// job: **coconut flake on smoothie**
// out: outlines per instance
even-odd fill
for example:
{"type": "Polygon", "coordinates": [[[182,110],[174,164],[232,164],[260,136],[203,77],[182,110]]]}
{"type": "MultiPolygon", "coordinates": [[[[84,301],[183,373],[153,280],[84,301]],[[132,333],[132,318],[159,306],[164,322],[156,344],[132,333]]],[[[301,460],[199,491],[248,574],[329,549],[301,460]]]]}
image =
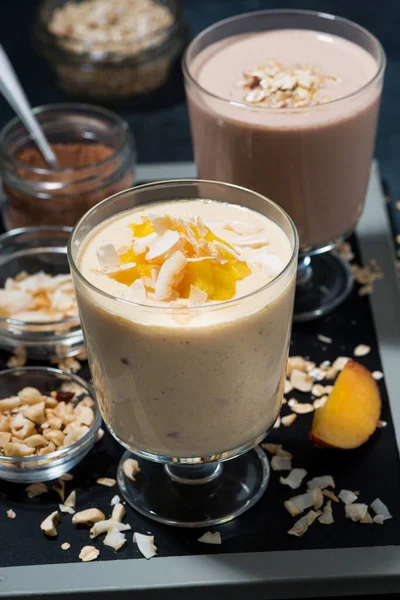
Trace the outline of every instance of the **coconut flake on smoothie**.
{"type": "Polygon", "coordinates": [[[262,218],[254,213],[254,223],[235,220],[242,216],[244,209],[211,201],[181,202],[163,206],[162,213],[153,207],[146,212],[137,210],[124,214],[109,222],[100,243],[95,244],[97,264],[91,274],[97,277],[96,285],[122,298],[140,304],[159,305],[167,302],[171,305],[193,307],[212,302],[222,302],[251,292],[276,277],[283,269],[290,255],[290,250],[287,240],[277,226],[266,218],[262,218]],[[187,208],[191,205],[185,216],[177,216],[180,207],[187,208]],[[122,245],[115,240],[124,240],[122,245]]]}

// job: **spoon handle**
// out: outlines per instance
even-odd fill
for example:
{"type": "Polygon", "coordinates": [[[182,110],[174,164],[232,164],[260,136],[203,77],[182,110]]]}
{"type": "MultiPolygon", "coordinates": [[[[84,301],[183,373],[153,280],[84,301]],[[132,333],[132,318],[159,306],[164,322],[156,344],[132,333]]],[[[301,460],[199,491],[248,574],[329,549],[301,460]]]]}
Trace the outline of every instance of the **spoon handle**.
{"type": "Polygon", "coordinates": [[[39,124],[34,115],[19,81],[13,68],[1,44],[0,45],[0,91],[15,111],[29,131],[37,144],[47,163],[51,168],[58,169],[57,159],[52,149],[46,139],[39,124]]]}

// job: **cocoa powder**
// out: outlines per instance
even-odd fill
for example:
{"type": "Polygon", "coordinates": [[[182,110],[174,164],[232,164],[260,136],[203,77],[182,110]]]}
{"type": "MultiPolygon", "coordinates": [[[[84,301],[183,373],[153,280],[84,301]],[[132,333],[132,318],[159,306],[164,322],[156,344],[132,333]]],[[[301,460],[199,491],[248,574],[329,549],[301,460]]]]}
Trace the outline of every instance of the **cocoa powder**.
{"type": "Polygon", "coordinates": [[[8,172],[3,178],[3,188],[8,201],[3,212],[6,229],[37,225],[52,225],[73,226],[88,209],[107,197],[132,186],[133,182],[133,159],[127,163],[127,157],[109,146],[99,143],[82,143],[60,143],[52,144],[52,148],[58,160],[59,169],[51,171],[38,148],[29,146],[17,152],[14,157],[14,166],[12,172],[8,172]],[[40,173],[36,169],[44,169],[40,173]]]}

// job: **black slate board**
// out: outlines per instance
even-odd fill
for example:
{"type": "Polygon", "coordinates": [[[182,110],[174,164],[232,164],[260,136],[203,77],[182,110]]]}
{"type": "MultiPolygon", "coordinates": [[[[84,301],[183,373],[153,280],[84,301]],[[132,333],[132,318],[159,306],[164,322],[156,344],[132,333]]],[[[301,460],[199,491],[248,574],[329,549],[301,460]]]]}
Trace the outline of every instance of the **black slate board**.
{"type": "MultiPolygon", "coordinates": [[[[400,539],[400,465],[384,380],[379,382],[383,400],[382,420],[387,421],[387,427],[378,430],[366,444],[356,450],[342,451],[314,448],[308,438],[313,414],[299,415],[291,427],[272,430],[267,441],[283,443],[284,448],[294,453],[293,466],[305,468],[308,472],[308,478],[318,475],[331,474],[335,477],[337,493],[342,488],[360,491],[359,501],[369,504],[379,496],[388,506],[394,518],[382,525],[354,523],[344,518],[344,504],[333,505],[335,524],[327,527],[317,523],[301,539],[286,534],[296,519],[292,518],[283,506],[283,501],[304,490],[305,486],[295,491],[279,483],[279,476],[287,473],[272,472],[268,490],[256,506],[240,518],[217,528],[221,533],[223,542],[221,546],[204,545],[196,542],[202,531],[178,529],[157,524],[141,516],[128,506],[125,521],[131,524],[133,531],[154,534],[160,557],[222,553],[253,552],[396,545],[400,539]]],[[[82,546],[94,543],[101,551],[99,560],[129,559],[141,556],[129,532],[127,545],[117,553],[103,545],[101,537],[91,542],[87,528],[77,528],[71,524],[71,515],[62,515],[57,539],[46,539],[38,526],[48,514],[57,508],[59,498],[54,491],[33,499],[28,499],[23,485],[0,482],[0,567],[76,562],[82,546]],[[8,519],[5,512],[11,507],[17,515],[14,520],[8,519]],[[62,542],[70,542],[71,548],[67,551],[61,551],[62,542]]],[[[368,297],[359,297],[356,286],[351,295],[339,310],[321,320],[294,326],[290,354],[308,357],[319,364],[324,360],[333,360],[338,356],[352,356],[354,348],[360,343],[369,345],[373,349],[367,356],[357,359],[371,370],[382,370],[368,297]],[[318,333],[333,338],[331,345],[318,340],[318,333]]],[[[107,488],[96,483],[98,477],[114,477],[123,448],[108,433],[74,471],[74,480],[67,483],[67,490],[77,489],[77,510],[97,506],[107,515],[111,513],[110,500],[118,491],[117,487],[107,488]]],[[[90,377],[85,363],[79,374],[84,377],[90,377]]],[[[7,357],[3,352],[0,356],[0,367],[4,367],[7,357]]],[[[357,242],[353,237],[352,244],[358,263],[357,242]]],[[[285,405],[282,414],[290,411],[285,405]]]]}

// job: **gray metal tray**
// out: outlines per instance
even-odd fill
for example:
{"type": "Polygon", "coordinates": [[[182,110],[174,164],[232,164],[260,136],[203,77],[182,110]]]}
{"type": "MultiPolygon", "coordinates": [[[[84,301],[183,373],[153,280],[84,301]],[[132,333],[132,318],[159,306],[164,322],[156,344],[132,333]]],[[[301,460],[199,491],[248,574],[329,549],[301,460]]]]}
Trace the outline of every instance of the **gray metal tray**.
{"type": "MultiPolygon", "coordinates": [[[[40,557],[40,543],[37,548],[38,560],[29,557],[25,566],[0,567],[0,598],[14,599],[23,598],[123,599],[132,598],[139,600],[157,596],[160,600],[185,598],[214,600],[222,596],[240,600],[246,592],[255,600],[304,597],[400,592],[400,536],[391,535],[389,543],[378,544],[383,527],[391,527],[391,521],[380,529],[376,525],[377,537],[366,543],[351,537],[357,529],[349,529],[344,547],[329,547],[330,541],[311,549],[305,549],[300,537],[295,549],[274,550],[251,552],[252,530],[246,532],[249,539],[245,552],[231,546],[227,554],[223,544],[217,553],[197,554],[195,544],[190,550],[184,549],[180,556],[169,556],[167,551],[150,561],[139,558],[112,559],[86,564],[75,561],[64,564],[44,564],[40,557]]],[[[394,261],[395,253],[377,167],[373,166],[365,210],[357,231],[357,238],[362,260],[376,259],[384,272],[384,279],[376,283],[374,292],[370,299],[379,352],[386,385],[396,446],[389,472],[385,474],[388,480],[399,473],[398,449],[400,438],[400,400],[398,396],[400,388],[400,296],[394,261]]],[[[195,176],[193,164],[145,166],[138,169],[139,179],[143,181],[172,178],[183,178],[195,176]]],[[[9,540],[2,537],[2,521],[0,516],[0,543],[6,553],[9,540]]],[[[281,548],[286,538],[286,528],[282,526],[282,540],[275,546],[281,548]]],[[[393,510],[383,488],[381,497],[393,510]]],[[[151,530],[153,524],[143,519],[144,526],[151,530]]],[[[257,535],[269,536],[269,531],[258,531],[257,535]]],[[[168,529],[169,538],[174,538],[175,530],[168,529]]],[[[364,525],[353,524],[361,530],[364,525]]],[[[5,509],[0,501],[0,512],[5,509]]],[[[23,537],[17,543],[24,545],[23,537]]],[[[316,332],[316,325],[309,325],[316,332]]]]}

